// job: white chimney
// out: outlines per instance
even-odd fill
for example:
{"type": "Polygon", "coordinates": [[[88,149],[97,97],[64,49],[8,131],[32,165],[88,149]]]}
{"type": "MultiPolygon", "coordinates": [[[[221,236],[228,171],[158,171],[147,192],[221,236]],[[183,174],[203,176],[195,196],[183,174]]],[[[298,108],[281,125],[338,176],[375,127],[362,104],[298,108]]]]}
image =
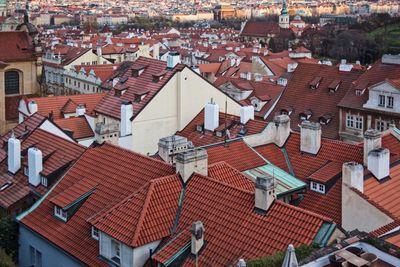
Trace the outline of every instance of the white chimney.
{"type": "Polygon", "coordinates": [[[250,119],[253,120],[254,120],[254,106],[250,105],[248,106],[244,106],[240,107],[240,120],[241,124],[246,124],[250,119]]]}
{"type": "Polygon", "coordinates": [[[214,131],[219,125],[219,108],[218,104],[214,103],[212,99],[211,102],[206,104],[205,106],[204,119],[204,128],[207,130],[214,131]]]}
{"type": "Polygon", "coordinates": [[[97,55],[98,57],[102,57],[102,46],[101,45],[97,45],[96,49],[97,55]]]}
{"type": "Polygon", "coordinates": [[[346,186],[352,187],[356,189],[361,192],[363,192],[364,178],[364,169],[362,165],[355,162],[347,162],[342,165],[342,183],[348,185],[346,186]]]}
{"type": "Polygon", "coordinates": [[[251,72],[247,72],[246,74],[246,78],[247,80],[251,80],[252,78],[252,73],[251,72]]]}
{"type": "Polygon", "coordinates": [[[389,149],[385,148],[379,148],[377,149],[371,150],[368,154],[368,170],[379,180],[383,179],[389,176],[390,172],[390,153],[389,149]]]}
{"type": "Polygon", "coordinates": [[[373,129],[368,129],[364,134],[364,141],[363,158],[364,166],[368,166],[368,155],[370,151],[381,147],[382,140],[381,135],[382,134],[378,131],[373,129]]]}
{"type": "Polygon", "coordinates": [[[256,212],[262,213],[265,214],[276,198],[275,184],[274,179],[272,176],[266,176],[262,177],[257,177],[256,179],[255,190],[255,208],[256,212]]]}
{"type": "Polygon", "coordinates": [[[29,100],[28,107],[29,111],[31,115],[38,111],[38,106],[36,102],[37,101],[32,100],[30,102],[29,100]]]}
{"type": "Polygon", "coordinates": [[[82,116],[86,113],[86,109],[84,105],[83,104],[79,104],[76,108],[76,116],[82,116]]]}
{"type": "Polygon", "coordinates": [[[275,143],[278,147],[282,147],[285,143],[290,134],[291,131],[290,126],[290,118],[288,115],[282,114],[283,115],[278,115],[274,117],[274,122],[276,129],[275,143]]]}
{"type": "Polygon", "coordinates": [[[197,221],[192,224],[191,233],[191,253],[195,255],[197,255],[203,246],[204,244],[204,230],[205,230],[202,222],[201,221],[197,221]]]}
{"type": "Polygon", "coordinates": [[[300,151],[312,154],[317,154],[321,146],[321,136],[322,134],[321,127],[320,123],[316,123],[308,121],[303,121],[300,126],[301,130],[300,151]]]}
{"type": "Polygon", "coordinates": [[[32,147],[28,149],[28,172],[29,184],[34,185],[32,186],[37,186],[41,183],[40,173],[43,169],[43,162],[42,152],[38,149],[36,147],[32,147]]]}
{"type": "Polygon", "coordinates": [[[193,173],[197,173],[206,176],[208,175],[208,155],[206,150],[202,148],[197,148],[181,153],[176,156],[176,172],[179,173],[184,183],[186,183],[193,173]]]}
{"type": "Polygon", "coordinates": [[[8,171],[13,174],[14,174],[20,169],[21,165],[21,143],[19,139],[15,138],[15,136],[13,132],[11,136],[8,140],[8,171]]]}
{"type": "Polygon", "coordinates": [[[132,134],[132,126],[131,119],[133,115],[133,106],[131,102],[124,100],[121,104],[121,114],[120,131],[121,137],[126,136],[132,134]]]}
{"type": "Polygon", "coordinates": [[[237,262],[237,267],[246,267],[247,265],[245,260],[243,259],[239,259],[238,264],[237,262]]]}
{"type": "Polygon", "coordinates": [[[167,57],[167,68],[171,69],[175,67],[176,65],[180,63],[180,54],[177,52],[169,52],[168,56],[167,57]]]}

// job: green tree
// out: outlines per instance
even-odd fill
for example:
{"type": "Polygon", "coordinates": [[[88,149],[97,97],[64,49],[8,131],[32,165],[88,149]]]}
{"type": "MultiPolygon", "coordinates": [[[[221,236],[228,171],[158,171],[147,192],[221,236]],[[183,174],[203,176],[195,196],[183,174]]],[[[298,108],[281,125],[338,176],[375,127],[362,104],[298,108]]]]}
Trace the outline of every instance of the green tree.
{"type": "Polygon", "coordinates": [[[0,249],[0,267],[16,267],[16,266],[12,259],[9,255],[7,255],[3,249],[0,249]]]}
{"type": "Polygon", "coordinates": [[[0,248],[4,249],[5,253],[9,255],[13,258],[14,261],[16,261],[18,257],[18,226],[17,222],[14,221],[7,217],[3,217],[5,218],[0,218],[0,248]]]}

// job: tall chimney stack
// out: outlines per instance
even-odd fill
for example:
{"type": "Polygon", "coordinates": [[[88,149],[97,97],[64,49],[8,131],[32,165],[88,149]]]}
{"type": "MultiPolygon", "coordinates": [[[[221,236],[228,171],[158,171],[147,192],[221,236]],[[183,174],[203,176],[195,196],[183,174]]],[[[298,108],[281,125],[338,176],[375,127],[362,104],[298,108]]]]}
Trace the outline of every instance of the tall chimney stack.
{"type": "Polygon", "coordinates": [[[32,186],[37,186],[39,185],[41,180],[40,177],[40,173],[43,169],[43,160],[42,153],[39,149],[35,147],[32,147],[28,149],[28,172],[29,184],[34,185],[32,186]]]}
{"type": "Polygon", "coordinates": [[[369,151],[368,156],[368,169],[378,180],[382,180],[390,175],[390,153],[389,149],[385,148],[379,148],[369,151]]]}
{"type": "Polygon", "coordinates": [[[278,147],[282,147],[285,143],[290,134],[291,131],[290,126],[290,117],[287,115],[278,115],[273,118],[276,129],[275,143],[278,147]]]}
{"type": "Polygon", "coordinates": [[[211,102],[206,104],[205,106],[204,119],[204,128],[207,130],[214,131],[219,125],[219,108],[218,104],[214,103],[212,99],[211,102]]]}
{"type": "Polygon", "coordinates": [[[20,169],[21,165],[21,144],[20,140],[15,137],[14,132],[13,132],[11,136],[8,140],[8,171],[13,174],[14,174],[20,169]]]}
{"type": "Polygon", "coordinates": [[[196,148],[191,150],[181,153],[176,156],[176,172],[179,173],[184,183],[186,183],[191,176],[195,172],[205,176],[209,175],[208,174],[208,156],[207,151],[203,148],[196,148]]]}
{"type": "Polygon", "coordinates": [[[316,155],[318,152],[321,146],[321,136],[322,134],[321,127],[320,123],[316,123],[308,121],[303,121],[300,126],[301,130],[301,134],[300,151],[316,155]]]}
{"type": "Polygon", "coordinates": [[[267,176],[263,177],[257,177],[256,179],[255,190],[255,210],[260,213],[265,214],[273,203],[276,198],[275,183],[274,178],[271,176],[267,176]]]}
{"type": "Polygon", "coordinates": [[[368,166],[368,155],[370,151],[381,147],[382,140],[381,135],[379,131],[372,129],[368,129],[364,134],[364,148],[363,152],[364,166],[368,166]]]}
{"type": "Polygon", "coordinates": [[[192,224],[191,233],[192,233],[191,238],[191,252],[193,255],[197,255],[203,246],[204,244],[204,230],[205,230],[202,222],[201,221],[197,221],[192,224]]]}
{"type": "Polygon", "coordinates": [[[361,192],[363,192],[364,178],[364,169],[362,165],[355,162],[348,162],[343,164],[342,169],[342,183],[350,187],[352,187],[356,189],[361,192]]]}
{"type": "Polygon", "coordinates": [[[132,134],[132,123],[130,119],[132,118],[133,114],[133,106],[131,102],[124,100],[121,104],[121,115],[120,128],[120,132],[122,137],[125,136],[132,134]]]}

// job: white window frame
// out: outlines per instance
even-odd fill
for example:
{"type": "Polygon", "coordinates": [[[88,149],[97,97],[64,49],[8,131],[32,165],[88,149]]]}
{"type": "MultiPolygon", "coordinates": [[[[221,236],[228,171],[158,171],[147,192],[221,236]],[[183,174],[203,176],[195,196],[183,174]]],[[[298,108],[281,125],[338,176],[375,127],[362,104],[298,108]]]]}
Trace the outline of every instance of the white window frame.
{"type": "Polygon", "coordinates": [[[30,252],[30,266],[38,267],[42,267],[42,253],[38,250],[32,246],[30,244],[29,248],[30,252]]]}
{"type": "Polygon", "coordinates": [[[381,94],[379,96],[378,106],[383,107],[385,107],[386,101],[386,96],[381,94]]]}
{"type": "Polygon", "coordinates": [[[113,239],[111,239],[111,260],[117,264],[120,265],[121,263],[121,253],[122,249],[121,247],[121,243],[113,239]],[[117,259],[118,259],[118,261],[114,260],[117,259]]]}
{"type": "Polygon", "coordinates": [[[387,106],[385,107],[389,108],[393,108],[394,106],[394,97],[392,96],[387,96],[387,106]]]}
{"type": "Polygon", "coordinates": [[[349,128],[358,130],[362,130],[363,128],[363,118],[362,116],[358,116],[350,114],[347,114],[346,117],[346,127],[349,128]]]}
{"type": "Polygon", "coordinates": [[[54,208],[54,215],[58,218],[66,222],[67,220],[67,212],[63,210],[63,209],[58,206],[55,205],[54,208]]]}
{"type": "Polygon", "coordinates": [[[381,120],[376,120],[376,128],[375,126],[376,130],[377,130],[381,132],[382,132],[388,129],[388,127],[389,123],[387,121],[381,120]]]}
{"type": "Polygon", "coordinates": [[[99,240],[99,232],[97,228],[93,226],[92,225],[91,232],[91,237],[96,240],[99,240]]]}
{"type": "Polygon", "coordinates": [[[46,177],[42,175],[41,176],[41,184],[46,187],[48,186],[48,181],[47,177],[46,177]]]}
{"type": "Polygon", "coordinates": [[[325,194],[325,185],[323,184],[312,181],[310,183],[310,190],[320,193],[325,194]]]}

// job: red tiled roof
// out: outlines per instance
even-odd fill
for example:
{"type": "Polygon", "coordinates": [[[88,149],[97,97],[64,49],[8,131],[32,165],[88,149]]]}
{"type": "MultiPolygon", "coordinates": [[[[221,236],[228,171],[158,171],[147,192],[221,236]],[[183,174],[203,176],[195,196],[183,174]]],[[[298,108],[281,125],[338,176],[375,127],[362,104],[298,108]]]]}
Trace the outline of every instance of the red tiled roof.
{"type": "Polygon", "coordinates": [[[34,114],[26,118],[23,122],[19,124],[9,131],[1,136],[0,141],[0,147],[2,147],[7,141],[11,136],[12,132],[14,132],[14,133],[17,138],[21,138],[23,136],[21,135],[29,136],[26,134],[28,134],[40,126],[45,119],[46,118],[38,113],[34,113],[34,114]]]}
{"type": "Polygon", "coordinates": [[[213,146],[207,147],[208,159],[208,163],[211,164],[219,162],[224,161],[236,169],[240,171],[244,171],[252,169],[258,167],[263,166],[267,164],[259,155],[242,140],[238,140],[236,141],[232,141],[225,144],[221,144],[213,146]]]}
{"type": "MultiPolygon", "coordinates": [[[[77,144],[68,141],[62,138],[40,129],[36,129],[24,140],[22,142],[21,147],[22,155],[25,155],[22,161],[22,166],[26,165],[27,157],[25,154],[28,148],[34,145],[42,151],[44,160],[43,163],[43,170],[41,173],[46,176],[64,167],[68,164],[78,159],[85,149],[85,148],[77,144]],[[46,152],[50,150],[52,154],[46,152]]],[[[0,193],[0,206],[7,207],[22,199],[28,195],[33,191],[37,194],[40,195],[47,191],[47,188],[41,185],[35,188],[31,187],[28,182],[28,178],[23,174],[23,166],[13,178],[7,174],[7,162],[3,161],[0,166],[0,184],[4,184],[5,181],[12,181],[12,184],[5,190],[0,193]]],[[[54,181],[49,181],[49,187],[51,182],[54,183],[54,181]]],[[[55,176],[59,179],[59,174],[55,176]]]]}
{"type": "MultiPolygon", "coordinates": [[[[185,137],[190,141],[196,146],[201,146],[206,145],[213,144],[224,141],[224,136],[219,137],[213,132],[207,130],[200,132],[197,131],[197,125],[204,125],[204,109],[182,130],[176,134],[185,137]]],[[[240,117],[228,114],[227,117],[226,124],[230,134],[230,139],[236,138],[241,130],[240,117]]],[[[267,122],[258,120],[249,120],[244,126],[247,130],[246,135],[250,135],[254,134],[261,133],[267,125],[267,122]]],[[[219,114],[219,124],[220,126],[216,129],[223,131],[225,128],[225,114],[221,112],[219,114]]]]}
{"type": "Polygon", "coordinates": [[[363,89],[376,84],[385,80],[386,79],[397,79],[400,75],[400,65],[392,64],[385,64],[380,60],[379,60],[373,64],[372,67],[365,72],[355,81],[351,89],[347,93],[344,98],[340,101],[339,106],[354,109],[363,109],[363,104],[367,103],[368,97],[368,89],[361,95],[356,95],[355,90],[358,89],[363,89]]]}
{"type": "Polygon", "coordinates": [[[342,167],[343,163],[341,162],[334,162],[330,161],[324,166],[313,173],[309,176],[309,179],[315,181],[322,183],[325,183],[329,181],[333,178],[338,175],[342,172],[342,167]]]}
{"type": "Polygon", "coordinates": [[[254,182],[251,181],[247,176],[243,174],[238,170],[234,168],[227,163],[223,161],[209,165],[208,176],[212,178],[220,181],[229,185],[251,192],[255,190],[254,182]]]}
{"type": "Polygon", "coordinates": [[[111,82],[107,82],[103,83],[103,87],[109,88],[110,92],[99,102],[95,109],[96,112],[110,116],[119,119],[120,117],[120,106],[122,101],[125,100],[135,102],[133,106],[135,117],[142,109],[164,86],[175,73],[182,70],[185,67],[179,63],[174,69],[166,71],[163,79],[157,82],[153,82],[153,75],[161,73],[163,71],[167,70],[167,66],[166,62],[149,58],[140,57],[139,59],[135,61],[131,67],[123,70],[119,76],[120,81],[127,79],[123,84],[120,83],[116,86],[122,86],[126,87],[126,92],[119,97],[115,95],[115,91],[111,82]],[[144,88],[148,91],[147,95],[139,102],[135,101],[135,95],[144,88]],[[132,77],[132,69],[139,67],[137,66],[146,67],[139,77],[132,77]]]}
{"type": "Polygon", "coordinates": [[[63,96],[37,97],[35,98],[25,98],[25,102],[27,103],[31,100],[33,100],[37,103],[38,107],[38,113],[44,116],[48,116],[53,111],[53,119],[59,119],[64,118],[63,112],[68,113],[75,113],[76,106],[80,104],[85,105],[87,114],[93,114],[93,109],[101,100],[105,95],[103,92],[98,94],[86,94],[63,96]]]}
{"type": "Polygon", "coordinates": [[[280,33],[281,29],[278,24],[279,23],[260,21],[247,21],[241,33],[242,36],[248,36],[263,37],[267,37],[267,35],[275,34],[280,33]]]}
{"type": "Polygon", "coordinates": [[[72,131],[73,134],[72,137],[77,140],[85,138],[93,137],[94,133],[85,117],[83,116],[79,116],[81,117],[73,117],[62,119],[54,120],[54,123],[64,130],[72,131]]]}
{"type": "Polygon", "coordinates": [[[85,70],[88,77],[90,71],[93,71],[98,78],[103,82],[110,78],[113,75],[114,71],[122,64],[102,64],[98,65],[79,65],[75,66],[76,73],[77,72],[79,72],[83,67],[85,70]]]}
{"type": "MultiPolygon", "coordinates": [[[[177,246],[181,248],[189,242],[188,233],[180,233],[187,231],[191,224],[196,221],[202,221],[205,229],[204,239],[207,243],[198,258],[198,266],[225,266],[233,263],[239,258],[252,259],[282,251],[286,248],[289,242],[296,247],[302,244],[311,244],[323,222],[330,221],[329,219],[279,201],[275,201],[268,211],[266,216],[260,215],[254,212],[254,192],[245,191],[203,176],[193,175],[186,188],[184,199],[178,226],[177,238],[172,237],[170,242],[153,256],[157,261],[163,263],[175,254],[177,246]]],[[[191,256],[183,259],[182,266],[195,266],[194,260],[191,256]]]]}
{"type": "Polygon", "coordinates": [[[310,109],[312,113],[310,120],[318,122],[320,117],[326,115],[332,116],[331,122],[327,125],[322,125],[322,136],[334,139],[338,138],[339,124],[339,109],[337,106],[349,90],[352,84],[363,72],[358,70],[353,70],[349,72],[341,72],[337,67],[324,65],[299,63],[291,78],[288,82],[287,86],[274,109],[270,114],[269,119],[282,110],[292,107],[294,112],[291,115],[291,128],[294,130],[299,130],[298,125],[300,121],[299,114],[310,109]],[[328,88],[331,83],[339,78],[342,82],[336,92],[331,92],[328,88]],[[310,83],[317,77],[321,77],[321,81],[317,89],[310,89],[310,83]]]}
{"type": "Polygon", "coordinates": [[[159,240],[170,234],[172,224],[175,218],[175,214],[177,210],[182,183],[177,175],[172,175],[161,178],[152,180],[136,192],[128,196],[119,203],[104,213],[91,219],[89,222],[101,231],[106,233],[118,240],[132,247],[138,247],[154,241],[159,240]]]}
{"type": "Polygon", "coordinates": [[[43,201],[40,205],[21,220],[22,224],[34,231],[89,266],[107,266],[107,263],[101,261],[98,257],[99,250],[97,241],[93,240],[90,236],[90,231],[91,227],[87,220],[94,216],[99,212],[107,210],[131,194],[138,190],[152,179],[174,174],[175,172],[172,166],[157,160],[105,143],[99,147],[88,149],[76,163],[68,172],[54,189],[43,201]],[[54,209],[49,200],[82,179],[86,179],[98,184],[96,189],[69,220],[65,223],[53,217],[54,209]],[[55,232],[55,228],[63,230],[55,232]]]}
{"type": "Polygon", "coordinates": [[[15,31],[13,32],[0,32],[0,61],[6,62],[23,61],[30,61],[34,60],[34,50],[32,40],[26,31],[15,31]]]}

